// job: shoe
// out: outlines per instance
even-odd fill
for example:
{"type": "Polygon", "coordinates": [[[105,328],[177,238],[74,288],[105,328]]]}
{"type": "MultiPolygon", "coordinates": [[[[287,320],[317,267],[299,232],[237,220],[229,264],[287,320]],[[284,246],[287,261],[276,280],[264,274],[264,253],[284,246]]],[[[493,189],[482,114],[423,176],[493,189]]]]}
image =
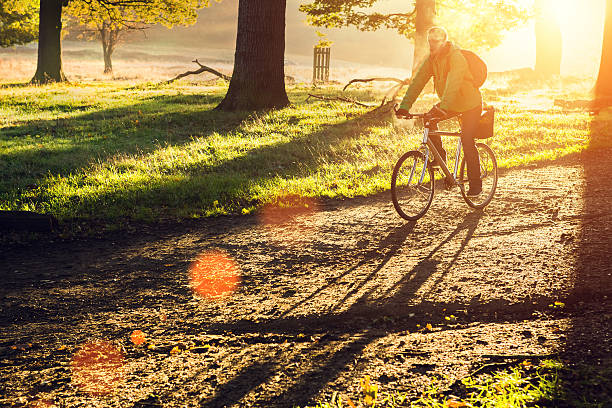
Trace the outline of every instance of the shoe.
{"type": "Polygon", "coordinates": [[[480,181],[478,182],[470,182],[470,186],[466,195],[469,197],[476,197],[482,193],[482,182],[480,181]]]}

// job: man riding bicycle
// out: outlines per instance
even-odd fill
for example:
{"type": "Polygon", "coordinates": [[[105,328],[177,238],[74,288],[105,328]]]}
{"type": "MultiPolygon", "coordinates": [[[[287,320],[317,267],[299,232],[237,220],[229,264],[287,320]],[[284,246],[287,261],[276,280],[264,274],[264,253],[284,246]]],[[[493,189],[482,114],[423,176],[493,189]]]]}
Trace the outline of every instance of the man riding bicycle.
{"type": "MultiPolygon", "coordinates": [[[[432,27],[428,32],[428,39],[430,50],[430,56],[421,64],[400,105],[396,112],[397,117],[410,116],[409,111],[429,80],[433,76],[435,90],[440,99],[440,103],[436,105],[427,113],[427,117],[441,120],[450,116],[459,116],[461,124],[461,139],[465,158],[467,165],[467,172],[469,185],[468,196],[478,196],[482,190],[479,157],[474,141],[482,111],[482,98],[478,87],[474,84],[474,80],[467,61],[459,48],[449,41],[446,30],[441,27],[432,27]]],[[[440,136],[431,134],[430,138],[443,159],[446,160],[446,152],[443,148],[440,136]]]]}

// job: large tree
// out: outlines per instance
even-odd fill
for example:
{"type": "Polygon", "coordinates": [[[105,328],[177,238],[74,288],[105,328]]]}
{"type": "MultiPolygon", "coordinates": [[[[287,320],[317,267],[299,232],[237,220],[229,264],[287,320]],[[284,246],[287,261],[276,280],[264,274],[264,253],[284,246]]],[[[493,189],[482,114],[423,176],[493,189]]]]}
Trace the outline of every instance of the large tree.
{"type": "Polygon", "coordinates": [[[377,30],[383,28],[395,30],[400,34],[415,41],[413,60],[414,69],[428,53],[426,37],[427,30],[435,23],[446,27],[452,39],[467,48],[489,48],[500,44],[505,31],[526,20],[529,15],[520,0],[450,0],[436,4],[436,0],[420,0],[408,1],[405,9],[387,13],[372,11],[372,7],[385,2],[382,0],[315,0],[311,3],[303,5],[299,8],[307,14],[309,23],[315,26],[330,28],[340,28],[344,26],[354,26],[363,31],[377,30]]]}
{"type": "Polygon", "coordinates": [[[36,3],[32,0],[14,0],[10,1],[0,1],[0,47],[6,47],[24,44],[34,41],[37,37],[38,25],[38,15],[36,3]]]}
{"type": "Polygon", "coordinates": [[[104,65],[104,73],[108,74],[112,73],[112,55],[119,43],[124,40],[130,32],[145,30],[155,24],[161,24],[169,28],[178,25],[191,25],[197,21],[197,8],[209,5],[208,1],[193,2],[189,1],[175,1],[175,8],[160,7],[159,2],[144,7],[140,4],[109,5],[94,1],[89,2],[83,1],[71,1],[65,11],[73,23],[69,30],[73,34],[88,40],[99,40],[102,46],[104,65]]]}
{"type": "Polygon", "coordinates": [[[234,68],[227,94],[217,109],[230,111],[243,110],[256,110],[286,107],[289,103],[285,88],[284,76],[285,26],[286,0],[239,0],[237,39],[235,53],[234,68]]]}
{"type": "Polygon", "coordinates": [[[612,0],[606,0],[606,10],[602,51],[599,72],[595,88],[595,96],[597,100],[606,105],[612,104],[612,0]]]}
{"type": "Polygon", "coordinates": [[[37,70],[32,80],[33,83],[61,82],[66,80],[62,67],[61,47],[62,14],[64,8],[68,6],[78,6],[72,3],[82,3],[90,7],[101,7],[110,10],[117,7],[124,6],[140,8],[144,14],[149,11],[157,13],[161,16],[173,16],[179,14],[186,9],[190,10],[194,13],[198,9],[208,4],[208,0],[40,0],[39,19],[40,17],[38,56],[37,70]]]}
{"type": "Polygon", "coordinates": [[[67,0],[40,0],[39,19],[39,33],[37,69],[32,81],[34,83],[60,82],[66,80],[62,67],[61,50],[62,8],[67,4],[67,0]]]}

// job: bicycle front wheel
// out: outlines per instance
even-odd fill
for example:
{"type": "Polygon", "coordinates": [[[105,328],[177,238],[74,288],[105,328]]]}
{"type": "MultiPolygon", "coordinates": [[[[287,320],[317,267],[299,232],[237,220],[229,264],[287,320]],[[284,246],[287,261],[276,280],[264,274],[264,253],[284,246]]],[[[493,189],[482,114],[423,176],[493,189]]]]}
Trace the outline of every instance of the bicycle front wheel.
{"type": "Polygon", "coordinates": [[[435,183],[433,167],[427,166],[425,156],[420,151],[409,151],[400,158],[396,164],[392,174],[391,185],[392,200],[396,210],[401,217],[407,220],[414,221],[422,217],[428,210],[433,200],[435,183]]]}
{"type": "Polygon", "coordinates": [[[461,162],[459,180],[461,184],[461,193],[466,203],[472,208],[481,209],[490,203],[495,193],[498,178],[496,158],[492,150],[485,143],[476,143],[480,164],[480,169],[482,185],[482,193],[475,197],[468,196],[464,186],[468,180],[467,175],[467,165],[464,156],[461,162]]]}

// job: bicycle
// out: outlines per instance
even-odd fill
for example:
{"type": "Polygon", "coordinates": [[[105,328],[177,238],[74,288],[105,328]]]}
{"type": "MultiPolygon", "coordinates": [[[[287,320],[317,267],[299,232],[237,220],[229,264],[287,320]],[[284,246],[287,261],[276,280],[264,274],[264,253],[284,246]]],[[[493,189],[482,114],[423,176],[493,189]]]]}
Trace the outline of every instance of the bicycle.
{"type": "MultiPolygon", "coordinates": [[[[472,208],[481,209],[490,203],[496,190],[498,177],[496,157],[490,147],[483,143],[476,143],[480,164],[481,177],[483,189],[479,196],[468,196],[464,186],[468,182],[465,156],[458,165],[462,150],[461,139],[461,132],[450,132],[437,130],[437,123],[452,118],[448,117],[442,119],[430,118],[425,114],[410,114],[412,115],[400,117],[405,119],[422,118],[424,122],[424,127],[422,143],[418,150],[409,151],[399,158],[393,170],[391,182],[392,201],[396,210],[401,217],[407,220],[414,221],[424,216],[433,201],[435,186],[435,176],[434,169],[429,160],[431,152],[434,156],[443,175],[446,188],[449,189],[458,186],[465,202],[472,208]],[[429,137],[430,135],[451,136],[459,137],[457,147],[453,173],[452,174],[429,137]]],[[[485,108],[482,115],[491,114],[491,131],[492,125],[493,108],[485,108]]]]}

